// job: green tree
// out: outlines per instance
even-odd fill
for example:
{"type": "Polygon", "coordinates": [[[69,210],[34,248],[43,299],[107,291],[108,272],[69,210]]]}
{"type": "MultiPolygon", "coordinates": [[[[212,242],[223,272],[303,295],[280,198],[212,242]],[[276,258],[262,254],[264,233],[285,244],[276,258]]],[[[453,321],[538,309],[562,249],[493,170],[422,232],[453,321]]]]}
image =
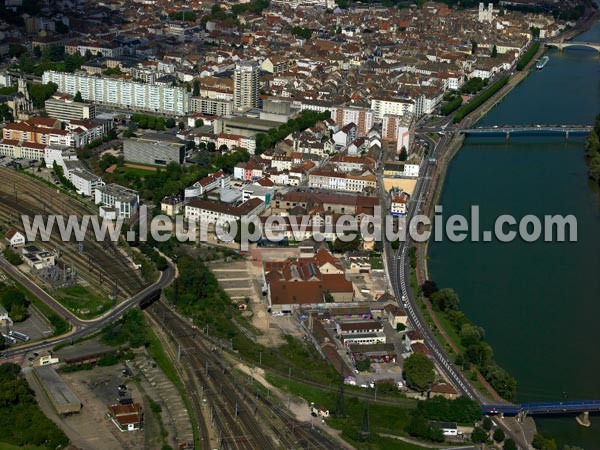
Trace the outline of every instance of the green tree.
{"type": "Polygon", "coordinates": [[[28,89],[29,95],[35,108],[39,108],[40,109],[44,108],[44,102],[54,94],[58,88],[57,84],[51,82],[46,84],[38,84],[28,83],[28,89]]]}
{"type": "Polygon", "coordinates": [[[406,161],[408,156],[407,150],[405,146],[402,146],[399,156],[399,161],[406,161]]]}
{"type": "Polygon", "coordinates": [[[11,264],[16,266],[22,264],[23,260],[20,255],[13,251],[10,247],[6,247],[3,252],[3,255],[7,261],[11,264]]]}
{"type": "Polygon", "coordinates": [[[461,327],[460,332],[461,344],[466,347],[479,343],[483,335],[480,329],[472,324],[466,323],[461,327]]]}
{"type": "Polygon", "coordinates": [[[513,439],[509,438],[507,439],[506,439],[503,445],[503,450],[517,450],[517,448],[516,444],[513,439]]]}
{"type": "Polygon", "coordinates": [[[80,91],[77,91],[74,97],[74,101],[77,102],[81,102],[85,101],[83,99],[80,91]]]}
{"type": "Polygon", "coordinates": [[[204,126],[204,122],[203,119],[200,118],[195,120],[195,127],[198,128],[204,126]]]}
{"type": "Polygon", "coordinates": [[[200,94],[200,84],[199,80],[195,79],[193,81],[193,95],[194,97],[198,97],[200,94]]]}
{"type": "Polygon", "coordinates": [[[404,361],[404,376],[408,385],[412,388],[422,392],[426,390],[435,379],[434,366],[432,361],[422,354],[414,353],[404,361]]]}
{"type": "Polygon", "coordinates": [[[432,303],[435,308],[443,312],[449,310],[457,310],[459,306],[460,302],[459,297],[453,289],[449,288],[444,288],[434,293],[430,298],[432,303]]]}
{"type": "Polygon", "coordinates": [[[184,122],[180,121],[178,124],[178,128],[181,130],[185,129],[185,125],[184,122]]]}
{"type": "Polygon", "coordinates": [[[557,450],[557,445],[554,439],[546,438],[540,433],[536,433],[533,438],[532,445],[535,449],[540,450],[557,450]]]}
{"type": "Polygon", "coordinates": [[[492,49],[490,57],[494,58],[498,56],[497,46],[495,44],[492,49]]]}
{"type": "Polygon", "coordinates": [[[6,349],[5,348],[6,346],[5,339],[2,333],[0,333],[0,350],[6,349]]]}
{"type": "Polygon", "coordinates": [[[491,418],[487,417],[486,416],[483,420],[482,425],[485,430],[489,432],[490,431],[491,431],[493,423],[492,422],[491,418]]]}
{"type": "Polygon", "coordinates": [[[473,431],[471,436],[471,440],[475,443],[484,443],[486,442],[488,438],[488,434],[483,428],[479,427],[475,427],[473,431]]]}
{"type": "Polygon", "coordinates": [[[493,440],[498,443],[501,443],[505,438],[505,433],[503,429],[499,428],[498,428],[494,431],[493,436],[493,440]]]}

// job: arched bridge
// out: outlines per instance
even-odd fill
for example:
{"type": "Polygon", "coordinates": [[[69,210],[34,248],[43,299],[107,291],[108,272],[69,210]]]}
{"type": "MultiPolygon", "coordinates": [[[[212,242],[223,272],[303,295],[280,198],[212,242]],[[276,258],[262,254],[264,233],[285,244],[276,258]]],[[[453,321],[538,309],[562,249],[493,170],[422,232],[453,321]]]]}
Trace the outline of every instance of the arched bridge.
{"type": "Polygon", "coordinates": [[[559,51],[563,51],[566,47],[585,47],[593,49],[600,53],[600,43],[583,42],[571,41],[549,41],[544,44],[548,47],[556,47],[559,51]]]}

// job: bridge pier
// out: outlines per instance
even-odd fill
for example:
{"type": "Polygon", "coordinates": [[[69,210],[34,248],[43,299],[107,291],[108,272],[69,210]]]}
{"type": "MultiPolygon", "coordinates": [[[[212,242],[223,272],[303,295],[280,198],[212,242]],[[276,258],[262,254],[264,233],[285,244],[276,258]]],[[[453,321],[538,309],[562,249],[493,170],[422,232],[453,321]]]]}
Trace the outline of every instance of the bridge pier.
{"type": "Polygon", "coordinates": [[[589,418],[589,413],[590,412],[586,411],[579,414],[576,418],[576,420],[578,424],[585,427],[589,427],[591,426],[591,422],[589,418]]]}
{"type": "Polygon", "coordinates": [[[565,135],[567,142],[569,139],[569,130],[566,130],[565,135]]]}
{"type": "Polygon", "coordinates": [[[505,137],[506,141],[509,142],[510,140],[510,131],[507,131],[505,137]]]}

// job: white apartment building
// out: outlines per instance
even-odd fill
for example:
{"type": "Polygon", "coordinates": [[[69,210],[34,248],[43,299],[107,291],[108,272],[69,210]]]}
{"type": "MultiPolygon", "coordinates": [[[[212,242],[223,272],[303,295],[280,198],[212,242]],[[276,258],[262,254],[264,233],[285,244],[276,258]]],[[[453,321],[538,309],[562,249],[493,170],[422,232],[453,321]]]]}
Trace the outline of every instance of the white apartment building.
{"type": "Polygon", "coordinates": [[[88,170],[77,160],[71,161],[64,161],[65,173],[69,180],[75,187],[78,194],[91,197],[95,197],[96,189],[105,185],[101,177],[98,176],[88,170]]]}
{"type": "Polygon", "coordinates": [[[114,220],[118,218],[131,218],[137,212],[139,204],[139,197],[136,191],[114,184],[100,186],[95,189],[95,204],[100,205],[100,217],[114,220]]]}
{"type": "Polygon", "coordinates": [[[263,201],[257,198],[253,198],[236,207],[229,204],[201,199],[195,199],[190,201],[185,207],[184,217],[188,222],[206,226],[222,225],[229,223],[236,222],[242,218],[254,215],[258,216],[264,209],[265,205],[263,201]]]}
{"type": "Polygon", "coordinates": [[[228,189],[230,186],[231,177],[223,172],[222,169],[203,178],[195,183],[191,186],[185,189],[184,194],[184,199],[194,198],[198,198],[206,193],[218,188],[224,189],[228,189]]]}
{"type": "Polygon", "coordinates": [[[58,91],[72,95],[80,92],[83,99],[91,102],[130,109],[134,109],[167,114],[188,114],[190,107],[190,94],[184,88],[146,84],[143,83],[92,75],[74,74],[52,71],[45,71],[41,80],[44,84],[52,82],[58,85],[58,91]]]}
{"type": "Polygon", "coordinates": [[[360,175],[350,175],[343,173],[334,171],[317,169],[309,173],[308,182],[309,187],[353,192],[363,192],[368,189],[372,190],[376,188],[376,177],[372,172],[368,171],[360,175]]]}
{"type": "Polygon", "coordinates": [[[416,105],[414,100],[410,99],[394,99],[390,98],[386,99],[376,98],[371,99],[371,109],[374,111],[376,120],[382,120],[386,114],[399,116],[403,116],[409,114],[416,114],[416,105]]]}
{"type": "Polygon", "coordinates": [[[74,150],[67,146],[55,145],[52,145],[45,147],[44,156],[44,160],[47,168],[52,168],[55,162],[61,167],[65,170],[66,168],[64,162],[67,161],[73,161],[77,160],[77,156],[74,150]]]}

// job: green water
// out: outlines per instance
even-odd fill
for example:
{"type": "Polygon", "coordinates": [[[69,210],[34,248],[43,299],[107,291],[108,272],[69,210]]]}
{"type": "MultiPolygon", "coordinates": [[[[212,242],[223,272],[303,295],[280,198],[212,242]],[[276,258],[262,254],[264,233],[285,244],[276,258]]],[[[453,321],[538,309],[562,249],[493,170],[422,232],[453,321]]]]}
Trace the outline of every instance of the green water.
{"type": "MultiPolygon", "coordinates": [[[[463,309],[473,321],[485,328],[487,341],[493,346],[497,361],[517,378],[519,401],[549,401],[567,399],[600,399],[600,206],[598,190],[587,181],[582,139],[569,139],[537,136],[514,138],[507,144],[503,138],[469,138],[450,166],[441,201],[445,214],[468,214],[471,205],[480,205],[482,229],[492,229],[493,219],[502,214],[510,214],[518,218],[526,214],[574,214],[578,222],[578,241],[574,243],[526,243],[520,240],[509,243],[453,243],[446,241],[430,245],[429,275],[442,287],[453,287],[459,293],[463,309]]],[[[564,52],[549,51],[550,61],[543,70],[534,72],[482,121],[483,125],[550,123],[591,124],[600,110],[600,57],[593,50],[571,49],[564,52]]],[[[592,428],[585,429],[577,425],[573,417],[536,420],[540,431],[555,438],[560,445],[571,444],[590,450],[600,449],[600,416],[592,416],[592,428]]],[[[600,42],[600,24],[576,40],[600,42]]]]}

